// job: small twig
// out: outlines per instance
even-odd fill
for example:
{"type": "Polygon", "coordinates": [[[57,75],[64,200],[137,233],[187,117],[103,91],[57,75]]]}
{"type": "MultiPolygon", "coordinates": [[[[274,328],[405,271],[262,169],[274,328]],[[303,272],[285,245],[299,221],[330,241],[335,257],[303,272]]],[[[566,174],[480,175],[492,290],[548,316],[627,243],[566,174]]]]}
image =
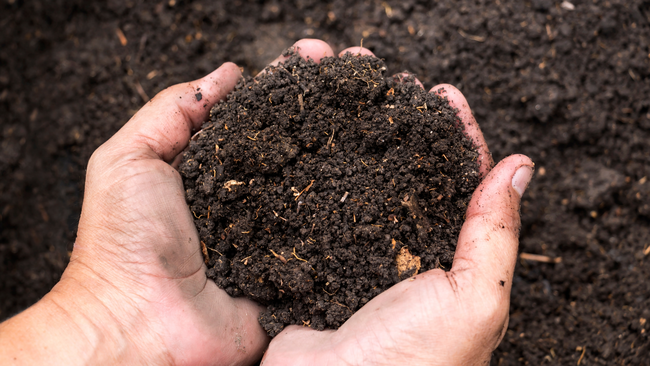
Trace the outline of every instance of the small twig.
{"type": "Polygon", "coordinates": [[[335,133],[335,129],[333,129],[332,134],[329,139],[328,144],[329,152],[331,155],[331,150],[334,137],[335,133]]]}
{"type": "Polygon", "coordinates": [[[221,256],[222,256],[224,255],[217,250],[212,248],[207,247],[207,249],[211,250],[217,253],[221,256]]]}
{"type": "Polygon", "coordinates": [[[582,350],[582,353],[578,361],[577,360],[577,365],[580,365],[582,360],[583,360],[586,350],[586,346],[584,346],[582,350]]]}
{"type": "Polygon", "coordinates": [[[295,200],[297,201],[300,196],[304,193],[308,191],[312,186],[315,181],[316,180],[311,180],[311,183],[296,196],[295,200]]]}
{"type": "Polygon", "coordinates": [[[297,256],[295,249],[294,247],[293,249],[293,253],[292,253],[295,258],[299,260],[304,262],[308,262],[308,261],[297,256]]]}
{"type": "Polygon", "coordinates": [[[303,85],[299,84],[298,80],[287,70],[282,66],[278,66],[277,68],[285,72],[291,81],[299,86],[303,91],[303,92],[307,92],[309,90],[303,85]]]}
{"type": "Polygon", "coordinates": [[[145,92],[142,86],[139,82],[140,81],[135,81],[134,83],[134,87],[141,98],[144,102],[145,103],[147,103],[150,99],[146,93],[145,92]]]}
{"type": "Polygon", "coordinates": [[[650,255],[650,244],[643,252],[646,257],[649,253],[650,255]]]}
{"type": "Polygon", "coordinates": [[[145,48],[148,36],[146,35],[148,34],[145,34],[141,37],[139,45],[139,49],[136,55],[135,60],[139,63],[141,62],[141,58],[145,48]]]}
{"type": "Polygon", "coordinates": [[[538,262],[547,263],[559,263],[563,260],[562,259],[561,257],[552,258],[548,256],[526,253],[521,253],[520,256],[521,259],[538,262]]]}
{"type": "Polygon", "coordinates": [[[204,262],[207,264],[209,261],[209,255],[208,253],[206,243],[205,245],[204,241],[200,241],[202,248],[202,252],[204,256],[204,262]]]}
{"type": "Polygon", "coordinates": [[[458,33],[464,38],[466,38],[480,43],[485,42],[486,38],[486,37],[479,36],[468,34],[462,30],[460,29],[459,28],[458,33]]]}
{"type": "Polygon", "coordinates": [[[124,34],[120,28],[116,28],[115,32],[122,46],[126,46],[128,42],[127,39],[124,34]]]}
{"type": "Polygon", "coordinates": [[[351,312],[353,311],[347,306],[332,300],[331,302],[330,300],[330,302],[338,305],[347,309],[351,312]]]}
{"type": "Polygon", "coordinates": [[[243,185],[246,183],[242,182],[239,182],[235,180],[230,180],[224,184],[223,188],[227,189],[229,192],[233,190],[232,189],[231,187],[239,185],[243,185]]]}
{"type": "Polygon", "coordinates": [[[298,81],[287,69],[280,65],[280,66],[276,67],[282,71],[284,71],[292,82],[297,83],[298,83],[298,81]]]}
{"type": "Polygon", "coordinates": [[[303,113],[304,111],[304,103],[303,96],[302,94],[298,94],[298,100],[300,107],[300,113],[303,113]]]}
{"type": "Polygon", "coordinates": [[[278,254],[271,249],[270,248],[271,253],[277,258],[284,264],[288,263],[287,262],[287,261],[283,256],[278,254]]]}
{"type": "MultiPolygon", "coordinates": [[[[431,228],[429,221],[422,211],[418,203],[417,195],[413,194],[412,196],[406,196],[403,201],[401,205],[408,208],[410,212],[415,218],[419,219],[419,221],[424,230],[429,231],[431,228]]],[[[449,220],[445,217],[442,217],[448,222],[449,224],[449,220]]]]}

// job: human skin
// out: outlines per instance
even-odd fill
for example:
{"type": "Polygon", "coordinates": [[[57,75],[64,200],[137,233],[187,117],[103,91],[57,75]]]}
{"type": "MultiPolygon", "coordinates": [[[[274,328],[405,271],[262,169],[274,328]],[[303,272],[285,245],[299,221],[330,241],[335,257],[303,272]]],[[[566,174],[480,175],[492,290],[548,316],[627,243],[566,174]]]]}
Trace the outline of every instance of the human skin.
{"type": "MultiPolygon", "coordinates": [[[[59,283],[38,303],[0,325],[0,364],[121,364],[250,365],[264,356],[264,365],[473,364],[487,363],[507,327],[510,287],[517,253],[520,198],[532,175],[533,162],[521,155],[511,156],[494,167],[482,135],[461,92],[448,84],[431,89],[442,94],[459,110],[467,134],[479,148],[483,181],[472,197],[451,271],[433,270],[399,283],[367,304],[337,331],[318,332],[292,325],[271,341],[256,320],[262,307],[244,298],[232,298],[206,278],[198,235],[186,203],[181,180],[175,166],[192,133],[199,129],[213,104],[225,97],[241,76],[235,64],[226,63],[205,78],[168,88],[150,101],[115,135],[92,155],[88,167],[84,202],[72,258],[59,283]],[[194,94],[203,94],[199,102],[194,94]]],[[[323,56],[334,56],[331,47],[319,40],[300,40],[295,46],[302,56],[318,62],[323,56]]],[[[348,52],[370,54],[368,50],[355,47],[348,52]]]]}

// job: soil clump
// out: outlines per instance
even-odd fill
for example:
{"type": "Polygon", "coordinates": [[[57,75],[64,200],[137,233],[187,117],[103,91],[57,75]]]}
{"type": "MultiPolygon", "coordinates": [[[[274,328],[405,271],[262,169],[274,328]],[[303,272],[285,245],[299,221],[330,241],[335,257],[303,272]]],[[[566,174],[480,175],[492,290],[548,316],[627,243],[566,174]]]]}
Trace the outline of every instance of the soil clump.
{"type": "Polygon", "coordinates": [[[477,153],[471,141],[464,136],[460,121],[446,99],[424,91],[410,80],[405,82],[384,77],[385,65],[378,58],[349,54],[339,58],[324,58],[319,65],[294,54],[283,64],[269,67],[263,75],[241,81],[225,102],[217,104],[200,132],[193,137],[179,170],[183,176],[187,199],[203,244],[207,247],[208,275],[232,296],[245,296],[267,306],[259,321],[271,336],[278,334],[287,324],[299,324],[319,330],[339,327],[356,311],[373,298],[401,280],[433,268],[450,269],[457,239],[471,195],[479,183],[477,153]]]}

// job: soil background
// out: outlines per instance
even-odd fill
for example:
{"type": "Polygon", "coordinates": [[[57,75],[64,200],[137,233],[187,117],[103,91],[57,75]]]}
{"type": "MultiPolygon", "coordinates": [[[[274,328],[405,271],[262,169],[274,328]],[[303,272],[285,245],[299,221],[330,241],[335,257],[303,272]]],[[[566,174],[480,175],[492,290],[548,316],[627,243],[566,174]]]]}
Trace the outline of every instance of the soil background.
{"type": "Polygon", "coordinates": [[[85,166],[93,150],[110,137],[153,95],[170,85],[204,76],[225,61],[237,62],[252,76],[300,37],[326,39],[336,51],[360,42],[385,60],[390,72],[413,71],[428,88],[443,81],[455,85],[467,96],[496,161],[512,153],[527,153],[537,164],[536,175],[523,201],[520,252],[563,258],[559,264],[519,261],[514,277],[509,330],[492,359],[494,365],[546,364],[617,365],[646,365],[650,349],[648,333],[650,314],[650,227],[650,131],[650,1],[633,0],[574,0],[569,3],[549,0],[515,1],[314,1],[162,1],[2,0],[0,7],[0,303],[0,320],[34,303],[56,283],[66,265],[75,235],[83,192],[85,166]]]}

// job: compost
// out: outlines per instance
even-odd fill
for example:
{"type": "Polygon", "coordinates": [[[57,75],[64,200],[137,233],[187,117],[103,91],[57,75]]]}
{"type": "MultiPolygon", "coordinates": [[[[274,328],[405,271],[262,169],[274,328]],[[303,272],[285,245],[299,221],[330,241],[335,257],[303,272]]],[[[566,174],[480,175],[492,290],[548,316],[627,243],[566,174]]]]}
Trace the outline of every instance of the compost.
{"type": "Polygon", "coordinates": [[[435,94],[426,92],[412,81],[384,77],[386,66],[376,57],[347,54],[339,58],[325,58],[319,64],[304,60],[296,52],[285,63],[267,68],[260,76],[240,82],[226,102],[217,104],[211,111],[211,118],[193,138],[179,168],[186,188],[186,196],[203,244],[207,247],[208,275],[232,296],[245,296],[268,306],[259,321],[272,337],[289,324],[299,324],[319,330],[338,327],[367,302],[400,280],[433,268],[450,268],[457,238],[469,200],[479,181],[477,152],[463,133],[462,124],[446,100],[435,94]]]}

